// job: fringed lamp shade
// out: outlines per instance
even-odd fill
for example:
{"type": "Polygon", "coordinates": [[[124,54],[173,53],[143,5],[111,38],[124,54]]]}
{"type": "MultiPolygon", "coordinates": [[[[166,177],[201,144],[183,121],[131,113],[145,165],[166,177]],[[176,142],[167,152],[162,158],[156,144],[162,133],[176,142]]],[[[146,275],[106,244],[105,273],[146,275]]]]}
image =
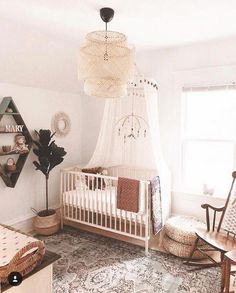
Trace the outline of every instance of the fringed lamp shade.
{"type": "Polygon", "coordinates": [[[84,88],[85,93],[91,96],[106,98],[114,98],[123,96],[127,94],[127,82],[134,73],[134,49],[129,47],[127,44],[126,36],[118,32],[108,31],[95,31],[86,35],[86,44],[80,50],[78,68],[78,78],[85,81],[84,88]]]}
{"type": "Polygon", "coordinates": [[[117,98],[126,95],[127,91],[127,84],[120,80],[116,79],[108,79],[110,78],[103,79],[99,78],[101,79],[86,79],[84,83],[84,90],[87,95],[105,98],[117,98]]]}

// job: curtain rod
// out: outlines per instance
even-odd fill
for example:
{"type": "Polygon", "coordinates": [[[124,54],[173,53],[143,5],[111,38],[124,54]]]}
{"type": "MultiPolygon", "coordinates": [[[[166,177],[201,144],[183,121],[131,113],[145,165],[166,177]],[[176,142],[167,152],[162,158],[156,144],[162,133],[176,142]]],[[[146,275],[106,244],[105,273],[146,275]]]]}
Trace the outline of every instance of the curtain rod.
{"type": "Polygon", "coordinates": [[[227,83],[223,84],[206,85],[204,86],[199,85],[187,86],[187,85],[182,87],[183,91],[203,91],[219,89],[236,89],[236,83],[234,82],[228,84],[227,83]]]}

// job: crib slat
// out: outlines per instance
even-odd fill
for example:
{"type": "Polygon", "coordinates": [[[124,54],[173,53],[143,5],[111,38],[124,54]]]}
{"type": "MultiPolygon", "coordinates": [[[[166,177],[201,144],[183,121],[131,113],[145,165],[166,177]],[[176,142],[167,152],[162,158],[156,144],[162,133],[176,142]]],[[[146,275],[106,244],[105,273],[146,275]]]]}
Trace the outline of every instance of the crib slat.
{"type": "MultiPolygon", "coordinates": [[[[63,217],[67,216],[65,214],[65,194],[63,191],[62,196],[62,217],[63,217]]],[[[63,176],[64,178],[64,173],[63,176]]]]}
{"type": "Polygon", "coordinates": [[[64,184],[65,180],[64,177],[65,173],[63,171],[62,176],[62,195],[63,201],[62,199],[63,203],[63,208],[62,213],[63,217],[67,216],[65,214],[65,195],[64,184]]]}
{"type": "Polygon", "coordinates": [[[61,225],[61,229],[63,229],[63,187],[62,189],[63,179],[62,181],[63,174],[64,173],[60,172],[60,217],[61,225]]]}
{"type": "Polygon", "coordinates": [[[71,175],[73,176],[73,191],[75,198],[74,197],[75,211],[75,218],[77,221],[78,217],[78,201],[77,203],[78,199],[77,197],[76,182],[76,178],[75,174],[71,175]]]}
{"type": "Polygon", "coordinates": [[[79,197],[78,201],[79,199],[79,218],[80,222],[82,218],[81,212],[82,214],[81,210],[81,206],[82,202],[81,197],[81,193],[83,192],[84,188],[84,186],[82,186],[82,183],[84,179],[80,174],[79,177],[79,191],[78,193],[79,197]]]}
{"type": "Polygon", "coordinates": [[[129,234],[133,233],[132,232],[132,213],[130,212],[129,226],[129,234]]]}
{"type": "Polygon", "coordinates": [[[109,200],[110,206],[110,228],[112,228],[112,220],[113,216],[112,205],[112,191],[111,184],[111,180],[110,179],[108,180],[109,184],[109,190],[110,202],[109,200]]]}
{"type": "Polygon", "coordinates": [[[76,220],[80,219],[79,218],[79,193],[77,189],[75,189],[75,193],[76,199],[75,203],[76,207],[76,220]]]}
{"type": "Polygon", "coordinates": [[[140,216],[140,237],[142,237],[142,213],[140,216]]]}
{"type": "Polygon", "coordinates": [[[114,207],[115,221],[115,230],[117,230],[117,188],[115,187],[114,202],[114,207]]]}
{"type": "Polygon", "coordinates": [[[101,226],[103,226],[103,206],[102,195],[101,190],[99,190],[100,198],[101,212],[101,226]]]}
{"type": "Polygon", "coordinates": [[[124,226],[125,224],[124,229],[125,234],[127,231],[127,212],[125,209],[125,215],[124,226]]]}
{"type": "Polygon", "coordinates": [[[146,256],[148,253],[148,249],[149,233],[149,209],[150,207],[149,202],[150,204],[149,197],[149,191],[148,187],[149,187],[147,182],[143,183],[145,184],[145,192],[146,206],[145,215],[146,219],[145,228],[145,252],[146,256]]]}
{"type": "MultiPolygon", "coordinates": [[[[96,225],[98,225],[98,218],[99,210],[98,195],[98,189],[96,189],[96,225]]],[[[98,177],[96,177],[96,186],[98,186],[98,177]]]]}
{"type": "MultiPolygon", "coordinates": [[[[88,190],[86,200],[87,198],[87,207],[86,205],[87,209],[87,218],[86,222],[88,222],[89,224],[90,220],[89,218],[90,212],[90,185],[92,182],[93,177],[89,176],[88,182],[89,188],[88,190]]],[[[93,192],[92,190],[91,193],[93,192]]]]}
{"type": "Polygon", "coordinates": [[[64,172],[63,177],[63,187],[64,201],[64,212],[66,217],[66,211],[67,213],[66,208],[66,202],[67,204],[66,199],[66,190],[65,185],[66,179],[66,175],[64,172]]]}
{"type": "Polygon", "coordinates": [[[92,219],[92,224],[94,224],[94,196],[95,188],[95,184],[94,183],[95,179],[93,176],[92,181],[92,190],[93,190],[91,194],[91,204],[92,214],[92,218],[91,221],[92,219]]]}
{"type": "Polygon", "coordinates": [[[108,197],[107,190],[105,190],[105,226],[107,229],[107,209],[108,197]]]}
{"type": "Polygon", "coordinates": [[[70,174],[69,183],[70,186],[69,186],[71,197],[71,216],[73,220],[74,217],[74,196],[72,184],[72,178],[73,174],[70,174]]]}
{"type": "Polygon", "coordinates": [[[69,179],[69,175],[67,172],[66,177],[66,183],[67,197],[68,201],[67,202],[67,215],[69,218],[70,214],[70,209],[69,211],[70,205],[70,195],[68,189],[68,179],[69,181],[68,177],[69,179]]]}
{"type": "MultiPolygon", "coordinates": [[[[86,211],[85,202],[86,190],[84,189],[83,188],[82,197],[82,206],[83,220],[85,223],[85,209],[86,211]]],[[[87,178],[88,177],[85,177],[85,183],[87,178]]]]}

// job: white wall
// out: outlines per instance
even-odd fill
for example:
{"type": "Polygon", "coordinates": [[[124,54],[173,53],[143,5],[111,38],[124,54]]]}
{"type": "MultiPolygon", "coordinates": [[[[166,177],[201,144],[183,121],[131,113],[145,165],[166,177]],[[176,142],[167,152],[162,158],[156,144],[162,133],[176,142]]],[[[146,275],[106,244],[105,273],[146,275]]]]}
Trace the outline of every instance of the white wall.
{"type": "MultiPolygon", "coordinates": [[[[63,163],[52,171],[50,179],[50,206],[55,207],[59,206],[59,172],[61,167],[73,165],[79,163],[81,159],[82,120],[81,117],[81,99],[78,94],[63,93],[37,88],[25,87],[4,83],[0,83],[0,96],[12,96],[28,128],[31,133],[41,128],[46,129],[50,129],[51,125],[51,119],[54,114],[60,111],[66,112],[71,117],[71,131],[65,138],[56,138],[56,142],[59,146],[63,146],[67,152],[63,163]]],[[[0,181],[0,223],[14,224],[25,220],[33,216],[30,208],[33,207],[39,210],[44,208],[45,202],[45,183],[43,174],[39,171],[35,171],[32,161],[36,158],[32,151],[29,156],[16,185],[15,188],[7,188],[1,178],[0,181]]],[[[4,135],[0,135],[0,145],[4,144],[4,135]]],[[[1,157],[1,162],[5,161],[6,157],[1,157]]]]}
{"type": "MultiPolygon", "coordinates": [[[[175,48],[137,52],[137,63],[141,72],[153,77],[158,81],[159,89],[159,114],[162,143],[164,155],[172,174],[172,214],[185,214],[205,217],[199,205],[206,201],[218,205],[223,203],[223,200],[218,198],[209,198],[201,195],[189,194],[182,189],[181,182],[181,86],[184,84],[204,84],[227,83],[236,80],[236,39],[227,39],[227,40],[198,44],[175,48]]],[[[97,135],[99,130],[98,123],[102,116],[102,107],[93,107],[87,102],[83,103],[83,107],[88,114],[87,121],[94,121],[87,128],[90,138],[83,137],[83,142],[87,147],[86,159],[89,158],[95,145],[97,135]]]]}
{"type": "Polygon", "coordinates": [[[79,83],[77,77],[77,58],[79,45],[73,42],[62,40],[58,35],[49,35],[41,33],[39,30],[34,29],[29,26],[25,26],[0,18],[0,37],[1,41],[0,52],[0,81],[27,86],[50,89],[60,92],[78,93],[81,85],[79,83]]]}
{"type": "Polygon", "coordinates": [[[95,148],[100,128],[102,116],[103,116],[104,103],[104,99],[91,97],[87,96],[83,93],[81,93],[82,99],[82,107],[83,111],[82,115],[83,123],[82,138],[83,136],[82,143],[82,162],[84,166],[90,159],[92,155],[95,148]]]}

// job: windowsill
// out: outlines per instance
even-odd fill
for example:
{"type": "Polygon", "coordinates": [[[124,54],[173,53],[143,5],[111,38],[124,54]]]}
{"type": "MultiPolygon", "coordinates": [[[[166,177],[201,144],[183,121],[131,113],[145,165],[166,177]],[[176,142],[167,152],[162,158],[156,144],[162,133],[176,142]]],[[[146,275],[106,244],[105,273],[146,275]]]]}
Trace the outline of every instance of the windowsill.
{"type": "Polygon", "coordinates": [[[214,195],[206,195],[199,193],[191,191],[186,191],[188,190],[182,191],[173,190],[170,192],[174,193],[183,194],[186,196],[195,197],[205,199],[213,199],[225,201],[227,196],[227,195],[224,196],[216,194],[217,195],[212,194],[214,195]]]}

